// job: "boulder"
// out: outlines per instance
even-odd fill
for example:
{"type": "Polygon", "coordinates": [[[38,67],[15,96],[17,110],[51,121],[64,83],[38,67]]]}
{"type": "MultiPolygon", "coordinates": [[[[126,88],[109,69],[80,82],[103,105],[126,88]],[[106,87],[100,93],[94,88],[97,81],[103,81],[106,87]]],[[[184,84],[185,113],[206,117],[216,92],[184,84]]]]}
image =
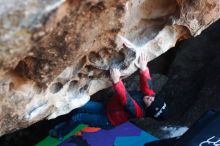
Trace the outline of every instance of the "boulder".
{"type": "Polygon", "coordinates": [[[112,67],[116,67],[120,68],[122,75],[126,78],[137,70],[134,64],[136,63],[141,52],[146,52],[149,56],[149,60],[152,60],[164,53],[171,48],[175,46],[176,42],[199,34],[212,23],[219,18],[220,10],[219,12],[220,2],[217,0],[197,0],[193,1],[187,0],[153,0],[127,0],[121,0],[117,1],[113,0],[86,0],[82,1],[78,0],[68,0],[51,14],[44,26],[38,29],[38,31],[33,33],[31,48],[24,52],[21,49],[22,55],[12,66],[5,67],[10,60],[3,59],[4,64],[0,71],[0,135],[28,126],[44,118],[50,119],[67,113],[74,109],[83,105],[90,100],[90,96],[100,90],[111,86],[111,82],[108,71],[112,67]]]}

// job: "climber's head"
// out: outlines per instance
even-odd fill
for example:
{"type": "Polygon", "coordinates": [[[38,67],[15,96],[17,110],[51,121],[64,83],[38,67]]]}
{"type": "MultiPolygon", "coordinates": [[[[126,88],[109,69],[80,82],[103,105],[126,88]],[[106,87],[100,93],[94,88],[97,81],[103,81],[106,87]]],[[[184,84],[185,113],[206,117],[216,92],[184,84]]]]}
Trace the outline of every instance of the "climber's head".
{"type": "Polygon", "coordinates": [[[146,108],[150,107],[150,106],[155,99],[155,97],[153,96],[144,96],[143,100],[145,104],[146,108]]]}
{"type": "Polygon", "coordinates": [[[152,117],[156,119],[163,119],[167,111],[167,106],[163,99],[158,97],[152,96],[144,96],[143,100],[145,104],[146,110],[146,116],[152,117]]]}

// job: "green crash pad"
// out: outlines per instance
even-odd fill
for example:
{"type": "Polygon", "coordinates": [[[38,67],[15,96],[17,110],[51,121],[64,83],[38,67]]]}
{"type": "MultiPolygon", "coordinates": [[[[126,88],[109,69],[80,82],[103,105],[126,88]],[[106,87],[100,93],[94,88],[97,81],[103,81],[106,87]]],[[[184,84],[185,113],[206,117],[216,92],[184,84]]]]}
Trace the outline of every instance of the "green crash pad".
{"type": "MultiPolygon", "coordinates": [[[[58,140],[58,139],[48,136],[41,141],[34,146],[56,146],[61,143],[63,142],[58,140]]],[[[64,137],[63,141],[64,140],[65,140],[67,139],[76,133],[80,131],[84,128],[88,126],[86,125],[81,124],[79,125],[65,136],[64,137]]]]}

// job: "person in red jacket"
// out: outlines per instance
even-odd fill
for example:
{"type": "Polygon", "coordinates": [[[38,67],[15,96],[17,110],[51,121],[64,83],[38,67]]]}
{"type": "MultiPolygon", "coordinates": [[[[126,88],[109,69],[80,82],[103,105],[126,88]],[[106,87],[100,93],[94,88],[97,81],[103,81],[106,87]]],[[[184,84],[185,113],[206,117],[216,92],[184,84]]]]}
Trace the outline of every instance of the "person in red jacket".
{"type": "Polygon", "coordinates": [[[50,130],[50,135],[54,137],[62,137],[72,130],[76,126],[81,123],[86,124],[90,126],[97,127],[105,129],[111,128],[127,121],[132,118],[152,117],[156,119],[163,119],[167,110],[167,106],[163,99],[155,96],[155,93],[152,88],[152,84],[149,69],[147,66],[148,60],[147,55],[142,53],[136,66],[141,70],[139,71],[140,77],[140,91],[134,91],[128,92],[125,88],[122,81],[120,79],[121,74],[118,68],[111,68],[110,73],[113,83],[113,87],[116,93],[111,97],[110,97],[106,104],[100,103],[101,102],[90,101],[82,107],[76,110],[69,121],[57,125],[54,129],[50,130]]]}

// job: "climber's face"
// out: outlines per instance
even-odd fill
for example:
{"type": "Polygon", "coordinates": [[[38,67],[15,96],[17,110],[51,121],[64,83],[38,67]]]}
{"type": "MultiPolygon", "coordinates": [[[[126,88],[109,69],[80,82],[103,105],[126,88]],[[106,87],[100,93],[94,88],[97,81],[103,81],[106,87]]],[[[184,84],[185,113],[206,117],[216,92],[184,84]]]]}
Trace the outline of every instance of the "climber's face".
{"type": "Polygon", "coordinates": [[[147,108],[148,107],[151,105],[155,98],[154,96],[144,96],[143,100],[147,108]]]}

